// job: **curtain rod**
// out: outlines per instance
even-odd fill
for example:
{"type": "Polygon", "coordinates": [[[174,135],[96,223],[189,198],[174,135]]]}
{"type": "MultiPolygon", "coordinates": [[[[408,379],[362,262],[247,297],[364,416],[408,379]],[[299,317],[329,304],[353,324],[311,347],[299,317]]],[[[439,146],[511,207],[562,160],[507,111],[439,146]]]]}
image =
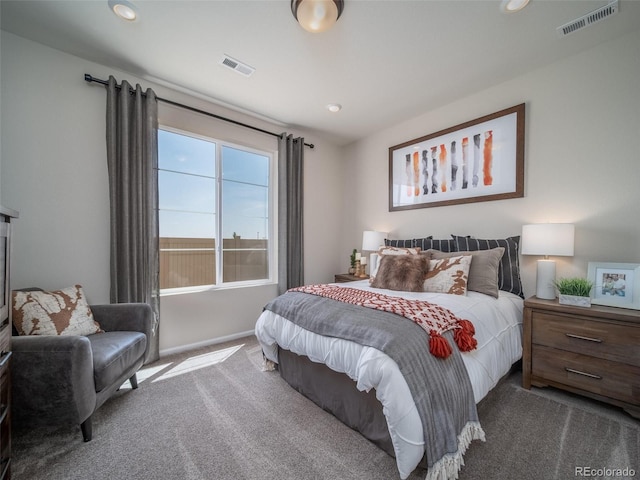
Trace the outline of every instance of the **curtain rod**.
{"type": "MultiPolygon", "coordinates": [[[[283,136],[266,130],[231,119],[224,117],[202,110],[170,100],[159,97],[156,97],[158,101],[161,101],[168,104],[182,108],[201,114],[211,117],[260,132],[280,138],[283,136]]],[[[95,78],[89,74],[84,74],[84,79],[89,83],[95,82],[106,86],[108,85],[108,81],[95,78]]],[[[304,143],[304,145],[312,149],[315,147],[314,144],[304,143]]],[[[116,88],[121,88],[121,85],[116,85],[116,88]]]]}

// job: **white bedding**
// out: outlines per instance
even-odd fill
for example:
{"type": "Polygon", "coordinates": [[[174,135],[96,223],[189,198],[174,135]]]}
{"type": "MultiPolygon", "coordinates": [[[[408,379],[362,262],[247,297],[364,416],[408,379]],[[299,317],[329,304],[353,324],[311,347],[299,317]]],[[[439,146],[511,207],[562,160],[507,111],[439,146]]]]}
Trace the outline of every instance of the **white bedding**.
{"type": "MultiPolygon", "coordinates": [[[[278,363],[277,353],[278,345],[297,354],[304,355],[313,361],[325,364],[335,371],[346,374],[355,381],[359,391],[368,391],[372,388],[376,388],[376,396],[382,405],[395,451],[398,470],[401,478],[405,479],[416,468],[424,453],[424,441],[421,422],[407,384],[394,361],[381,351],[346,340],[326,337],[308,331],[265,309],[258,319],[255,332],[267,359],[278,363]]],[[[498,299],[471,291],[465,296],[421,292],[417,293],[375,289],[370,288],[368,280],[337,285],[345,287],[358,288],[410,299],[426,300],[446,307],[459,317],[473,321],[476,330],[477,350],[461,354],[473,387],[476,404],[496,385],[499,379],[507,373],[514,362],[521,358],[522,350],[521,340],[523,300],[515,295],[500,291],[498,299]]]]}

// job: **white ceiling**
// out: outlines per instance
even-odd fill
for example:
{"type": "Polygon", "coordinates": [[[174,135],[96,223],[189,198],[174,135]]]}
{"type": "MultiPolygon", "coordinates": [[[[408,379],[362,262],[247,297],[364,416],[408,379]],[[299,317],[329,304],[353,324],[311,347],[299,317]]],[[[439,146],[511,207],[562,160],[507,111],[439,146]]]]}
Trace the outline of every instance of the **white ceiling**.
{"type": "Polygon", "coordinates": [[[72,54],[150,80],[176,86],[245,111],[249,111],[289,127],[300,127],[343,145],[483,89],[640,28],[640,0],[621,0],[618,14],[560,39],[555,28],[607,4],[607,0],[534,0],[521,12],[507,15],[500,12],[500,0],[345,0],[344,12],[332,30],[318,34],[307,33],[293,20],[289,0],[178,1],[132,0],[139,12],[139,20],[130,24],[119,19],[108,9],[107,0],[0,1],[1,29],[72,54]],[[249,79],[219,64],[224,53],[257,69],[249,79]],[[329,103],[342,103],[342,111],[334,115],[324,108],[329,103]]]}

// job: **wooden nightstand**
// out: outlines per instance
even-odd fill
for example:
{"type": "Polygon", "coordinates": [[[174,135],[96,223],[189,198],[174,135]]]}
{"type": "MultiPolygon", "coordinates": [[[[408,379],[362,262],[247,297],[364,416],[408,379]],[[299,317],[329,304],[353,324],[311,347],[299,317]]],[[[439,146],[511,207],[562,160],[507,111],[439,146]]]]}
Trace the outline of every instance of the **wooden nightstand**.
{"type": "Polygon", "coordinates": [[[523,387],[529,390],[532,385],[539,387],[551,386],[586,396],[621,407],[634,417],[640,418],[640,311],[635,310],[593,305],[589,308],[561,305],[555,300],[543,300],[533,297],[524,301],[523,346],[523,387]]]}
{"type": "Polygon", "coordinates": [[[370,277],[368,275],[364,277],[357,277],[357,276],[346,273],[344,274],[337,274],[336,273],[334,282],[337,283],[343,283],[357,281],[367,279],[370,277]]]}

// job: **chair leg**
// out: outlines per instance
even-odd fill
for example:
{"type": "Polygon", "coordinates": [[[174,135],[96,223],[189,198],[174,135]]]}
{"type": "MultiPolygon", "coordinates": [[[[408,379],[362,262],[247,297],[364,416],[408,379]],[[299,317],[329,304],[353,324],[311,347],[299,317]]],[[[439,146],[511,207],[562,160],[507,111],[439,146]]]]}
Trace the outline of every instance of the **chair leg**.
{"type": "Polygon", "coordinates": [[[138,388],[138,384],[136,375],[134,372],[134,375],[129,379],[132,389],[136,389],[138,388]]]}
{"type": "Polygon", "coordinates": [[[92,437],[92,425],[91,416],[85,420],[81,425],[81,429],[84,441],[87,442],[91,441],[92,437]]]}

